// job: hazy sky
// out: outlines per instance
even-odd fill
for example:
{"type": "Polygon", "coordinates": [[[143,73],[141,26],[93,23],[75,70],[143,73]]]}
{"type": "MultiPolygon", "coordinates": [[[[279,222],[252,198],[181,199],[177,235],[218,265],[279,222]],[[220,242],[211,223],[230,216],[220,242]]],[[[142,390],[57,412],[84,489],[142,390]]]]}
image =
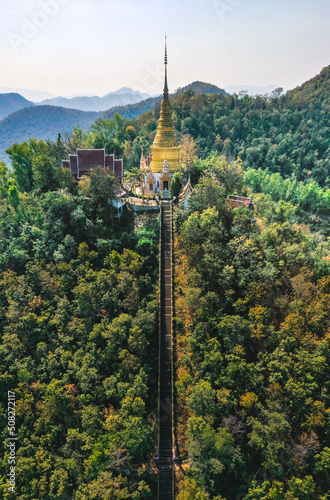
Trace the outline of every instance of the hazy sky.
{"type": "Polygon", "coordinates": [[[291,89],[319,73],[322,68],[330,63],[330,0],[101,0],[0,0],[0,63],[1,71],[0,86],[45,90],[57,95],[68,95],[82,93],[102,95],[126,86],[153,94],[161,92],[163,85],[163,49],[165,31],[168,36],[169,68],[169,86],[172,91],[195,80],[202,80],[223,87],[233,84],[276,85],[291,89]]]}

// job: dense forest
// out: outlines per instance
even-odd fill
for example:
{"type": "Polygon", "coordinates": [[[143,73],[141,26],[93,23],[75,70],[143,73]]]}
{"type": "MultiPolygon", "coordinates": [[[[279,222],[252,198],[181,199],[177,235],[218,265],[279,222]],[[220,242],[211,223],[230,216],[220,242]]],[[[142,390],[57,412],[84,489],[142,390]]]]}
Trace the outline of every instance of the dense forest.
{"type": "Polygon", "coordinates": [[[264,194],[255,195],[255,210],[252,214],[247,208],[232,209],[226,198],[233,190],[242,191],[245,177],[236,164],[228,164],[222,159],[203,175],[190,199],[187,211],[176,209],[175,289],[177,427],[178,452],[187,458],[188,469],[182,468],[179,499],[274,499],[278,500],[301,499],[326,499],[330,485],[330,412],[329,407],[330,369],[330,278],[329,241],[294,223],[291,207],[284,203],[275,204],[264,194]]]}
{"type": "MultiPolygon", "coordinates": [[[[28,192],[22,192],[17,186],[17,181],[23,185],[23,176],[11,179],[2,168],[0,245],[1,251],[0,274],[0,321],[2,334],[0,352],[1,376],[1,426],[2,430],[1,497],[30,499],[107,498],[120,492],[120,498],[148,499],[155,487],[145,469],[155,451],[155,430],[157,403],[157,349],[158,221],[154,218],[144,218],[133,221],[132,214],[126,213],[119,223],[115,220],[108,201],[115,189],[114,178],[101,170],[94,171],[91,177],[75,188],[56,166],[61,188],[52,190],[37,182],[40,170],[33,170],[33,187],[26,185],[28,192]],[[16,393],[16,425],[18,442],[16,476],[17,495],[9,493],[6,485],[7,463],[7,414],[5,404],[8,389],[16,393]],[[136,469],[136,477],[128,478],[124,470],[136,469]]],[[[47,154],[54,158],[54,152],[43,143],[43,154],[33,156],[33,162],[45,166],[47,154]]]]}
{"type": "Polygon", "coordinates": [[[268,168],[273,173],[279,172],[283,177],[296,176],[298,181],[305,181],[311,178],[323,187],[330,185],[328,166],[329,156],[329,130],[330,80],[329,75],[330,67],[326,67],[317,77],[285,95],[278,89],[268,98],[261,96],[251,97],[243,94],[238,96],[210,95],[194,95],[189,91],[172,101],[178,130],[183,134],[188,133],[197,141],[199,156],[205,157],[212,151],[241,158],[245,168],[268,168]]]}
{"type": "MultiPolygon", "coordinates": [[[[330,377],[330,265],[329,89],[329,67],[314,79],[284,96],[279,89],[270,97],[216,94],[196,94],[189,88],[172,99],[176,130],[182,145],[183,174],[176,175],[172,193],[177,196],[188,174],[195,188],[186,210],[175,205],[175,287],[176,447],[181,459],[176,468],[178,500],[265,500],[326,500],[330,489],[330,377]],[[230,193],[253,197],[255,209],[233,208],[227,198],[230,193]]],[[[156,498],[156,479],[152,463],[157,450],[158,255],[159,225],[158,216],[134,216],[128,207],[120,220],[116,219],[111,202],[118,187],[115,179],[101,168],[75,186],[70,173],[61,169],[61,161],[80,147],[105,147],[108,152],[124,158],[127,190],[137,178],[141,149],[148,155],[156,131],[159,107],[132,120],[118,115],[98,120],[86,131],[78,127],[69,135],[45,142],[33,139],[6,149],[13,168],[0,164],[0,349],[2,458],[0,464],[0,491],[3,499],[131,499],[156,498]],[[16,392],[17,458],[17,495],[7,491],[7,390],[16,392]]]]}

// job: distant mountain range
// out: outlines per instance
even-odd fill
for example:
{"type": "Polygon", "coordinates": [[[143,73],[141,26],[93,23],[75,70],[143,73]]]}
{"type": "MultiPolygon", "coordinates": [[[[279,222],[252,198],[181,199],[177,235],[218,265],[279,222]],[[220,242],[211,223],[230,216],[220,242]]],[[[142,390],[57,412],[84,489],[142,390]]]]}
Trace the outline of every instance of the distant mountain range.
{"type": "Polygon", "coordinates": [[[48,92],[42,91],[38,91],[34,90],[17,88],[5,87],[0,87],[0,94],[9,93],[15,93],[19,94],[25,98],[26,99],[35,103],[43,100],[56,97],[55,95],[48,92]]]}
{"type": "MultiPolygon", "coordinates": [[[[105,112],[101,111],[96,112],[86,111],[51,105],[37,105],[26,100],[21,95],[23,108],[11,114],[0,121],[0,161],[8,161],[5,150],[15,142],[20,143],[27,140],[31,137],[44,140],[48,139],[55,140],[59,131],[62,135],[72,132],[72,127],[80,125],[84,129],[88,128],[97,118],[101,117],[105,119],[113,117],[115,113],[119,113],[125,118],[136,118],[146,111],[154,109],[157,103],[161,101],[162,95],[143,100],[130,104],[113,106],[105,112]]],[[[198,82],[194,82],[176,91],[180,93],[190,89],[197,93],[225,93],[224,90],[208,83],[198,82]]],[[[136,98],[145,95],[125,87],[116,92],[107,94],[112,98],[114,94],[119,98],[123,96],[123,103],[128,94],[136,98]]],[[[0,100],[0,110],[1,108],[1,98],[0,100]]],[[[3,94],[4,97],[9,94],[3,94]]],[[[72,98],[73,101],[78,98],[72,98]]]]}
{"type": "MultiPolygon", "coordinates": [[[[10,112],[11,114],[0,120],[0,161],[8,160],[4,151],[14,143],[26,141],[31,137],[44,140],[48,139],[55,140],[58,134],[72,133],[72,128],[79,125],[84,129],[89,128],[94,121],[100,117],[104,119],[112,118],[116,112],[126,118],[134,119],[149,110],[153,110],[160,103],[162,95],[151,97],[132,104],[114,106],[105,111],[84,111],[76,109],[69,109],[52,105],[37,105],[16,93],[0,94],[0,118],[10,112]]],[[[286,93],[286,98],[301,107],[301,102],[307,102],[312,99],[315,110],[318,105],[322,106],[330,102],[330,89],[329,66],[318,75],[300,86],[286,93]]],[[[267,94],[272,92],[277,86],[263,87],[239,86],[229,87],[225,90],[211,84],[198,81],[177,90],[175,94],[181,94],[188,90],[192,90],[196,93],[216,93],[225,95],[229,92],[239,93],[240,90],[246,90],[252,94],[267,94]]],[[[137,99],[144,95],[131,89],[123,88],[116,92],[107,94],[103,99],[114,95],[119,96],[134,95],[137,99]]],[[[74,101],[78,96],[70,98],[74,101]]]]}
{"type": "Polygon", "coordinates": [[[59,97],[43,100],[37,105],[51,105],[58,106],[70,109],[78,109],[84,111],[96,111],[94,112],[104,111],[112,107],[123,105],[134,104],[150,97],[150,95],[146,93],[142,93],[126,87],[123,87],[117,91],[109,93],[102,97],[96,96],[76,96],[71,98],[59,97]]]}
{"type": "MultiPolygon", "coordinates": [[[[162,95],[157,95],[159,96],[152,97],[146,100],[140,102],[133,105],[119,106],[112,108],[106,111],[102,116],[103,119],[113,118],[114,114],[118,113],[124,118],[128,118],[135,119],[146,111],[153,110],[157,104],[161,102],[162,95]]],[[[177,94],[182,94],[187,90],[191,90],[197,93],[214,93],[227,94],[224,90],[214,85],[204,82],[196,81],[186,86],[178,89],[173,93],[169,95],[172,97],[177,94]]]]}
{"type": "Polygon", "coordinates": [[[54,97],[48,98],[40,102],[34,102],[27,99],[17,92],[13,92],[1,93],[0,87],[0,120],[14,112],[24,108],[36,105],[40,106],[49,105],[70,109],[75,109],[83,111],[88,111],[101,112],[113,107],[123,105],[134,104],[151,97],[146,93],[142,93],[126,87],[123,87],[117,91],[109,93],[103,97],[93,96],[74,96],[70,98],[62,97],[54,97]]]}
{"type": "MultiPolygon", "coordinates": [[[[104,112],[118,107],[118,113],[124,107],[141,103],[141,107],[139,106],[124,110],[129,116],[125,117],[136,117],[136,111],[149,109],[149,105],[151,105],[159,100],[159,96],[153,97],[146,93],[142,93],[127,87],[123,87],[115,92],[110,92],[103,97],[86,95],[82,96],[78,95],[70,97],[56,97],[44,92],[35,91],[31,91],[24,89],[10,89],[6,87],[0,87],[0,121],[14,112],[34,105],[41,106],[50,105],[70,109],[92,112],[104,112]],[[26,98],[26,95],[34,96],[39,98],[47,96],[47,98],[40,101],[37,99],[26,98]],[[7,90],[16,90],[12,92],[4,92],[7,90]]],[[[227,88],[225,90],[216,86],[205,82],[196,81],[182,88],[177,89],[176,93],[182,93],[187,90],[191,89],[198,93],[238,93],[242,90],[246,90],[249,95],[262,94],[269,93],[277,87],[274,84],[268,87],[244,86],[235,85],[227,88]]]]}

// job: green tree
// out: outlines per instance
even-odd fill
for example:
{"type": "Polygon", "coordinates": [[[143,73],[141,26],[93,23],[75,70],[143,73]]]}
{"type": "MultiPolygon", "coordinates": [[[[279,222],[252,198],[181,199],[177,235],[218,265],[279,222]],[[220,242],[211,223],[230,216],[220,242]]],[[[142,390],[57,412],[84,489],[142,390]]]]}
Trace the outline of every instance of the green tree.
{"type": "Polygon", "coordinates": [[[10,158],[12,162],[14,176],[18,184],[19,189],[23,192],[30,192],[33,186],[33,170],[32,166],[33,154],[33,150],[27,142],[20,144],[14,144],[9,148],[6,151],[10,158]]]}

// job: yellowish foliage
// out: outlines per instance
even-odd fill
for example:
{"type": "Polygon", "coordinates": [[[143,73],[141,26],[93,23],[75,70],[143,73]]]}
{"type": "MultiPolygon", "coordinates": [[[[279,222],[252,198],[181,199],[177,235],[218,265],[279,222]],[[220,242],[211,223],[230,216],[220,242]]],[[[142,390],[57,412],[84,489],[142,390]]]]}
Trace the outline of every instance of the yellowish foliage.
{"type": "Polygon", "coordinates": [[[240,401],[240,406],[241,406],[248,409],[252,408],[258,401],[258,397],[255,393],[251,392],[249,392],[241,396],[240,401]]]}

